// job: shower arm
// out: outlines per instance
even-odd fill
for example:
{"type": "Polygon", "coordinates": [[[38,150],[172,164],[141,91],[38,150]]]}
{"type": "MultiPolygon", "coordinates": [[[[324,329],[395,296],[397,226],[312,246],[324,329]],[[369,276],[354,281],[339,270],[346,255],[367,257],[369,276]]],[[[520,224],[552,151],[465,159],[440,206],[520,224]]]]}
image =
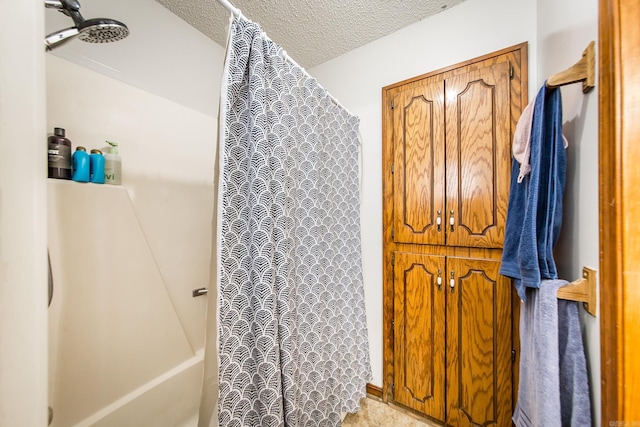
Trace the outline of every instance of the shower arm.
{"type": "Polygon", "coordinates": [[[63,13],[67,14],[67,11],[76,12],[80,11],[80,5],[78,0],[44,0],[45,8],[54,8],[58,9],[63,13]]]}
{"type": "Polygon", "coordinates": [[[84,20],[80,12],[80,5],[78,0],[44,0],[45,8],[52,8],[56,9],[60,12],[72,18],[76,26],[80,26],[84,20]]]}
{"type": "Polygon", "coordinates": [[[52,47],[70,39],[76,36],[80,33],[78,26],[82,23],[83,19],[79,11],[80,7],[78,0],[44,0],[45,8],[53,8],[66,15],[72,18],[75,26],[64,29],[47,35],[45,39],[45,46],[47,50],[51,50],[52,47]]]}
{"type": "Polygon", "coordinates": [[[45,7],[47,8],[51,8],[62,9],[63,6],[61,1],[59,0],[44,0],[45,7]]]}

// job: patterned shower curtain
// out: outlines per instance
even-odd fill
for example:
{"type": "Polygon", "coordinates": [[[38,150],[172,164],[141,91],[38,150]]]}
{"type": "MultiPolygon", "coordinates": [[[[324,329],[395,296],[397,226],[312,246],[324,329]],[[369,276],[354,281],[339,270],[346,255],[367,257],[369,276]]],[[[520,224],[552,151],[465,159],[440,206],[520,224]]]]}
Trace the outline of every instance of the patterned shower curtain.
{"type": "Polygon", "coordinates": [[[220,426],[340,426],[342,412],[355,412],[371,378],[361,267],[358,155],[358,118],[333,102],[327,92],[303,70],[283,57],[282,48],[268,38],[257,24],[240,17],[231,23],[223,80],[221,114],[220,182],[218,207],[219,335],[219,394],[218,409],[220,426]]]}

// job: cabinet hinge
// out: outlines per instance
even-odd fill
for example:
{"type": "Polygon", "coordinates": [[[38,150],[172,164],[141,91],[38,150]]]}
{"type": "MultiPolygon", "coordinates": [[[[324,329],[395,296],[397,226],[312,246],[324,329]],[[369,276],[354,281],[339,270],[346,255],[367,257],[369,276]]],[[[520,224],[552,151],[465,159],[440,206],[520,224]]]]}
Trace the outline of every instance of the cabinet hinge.
{"type": "Polygon", "coordinates": [[[514,77],[514,68],[510,61],[509,64],[509,75],[511,81],[514,77]]]}
{"type": "Polygon", "coordinates": [[[391,237],[393,241],[395,238],[395,231],[393,227],[392,226],[391,233],[391,237]]]}
{"type": "Polygon", "coordinates": [[[516,360],[516,350],[514,349],[512,349],[512,362],[515,362],[516,360]]]}
{"type": "Polygon", "coordinates": [[[395,255],[392,255],[391,262],[392,267],[394,264],[395,266],[395,255]]]}
{"type": "Polygon", "coordinates": [[[394,164],[392,164],[391,167],[391,173],[394,174],[394,164]]]}
{"type": "Polygon", "coordinates": [[[395,328],[395,319],[392,319],[391,322],[392,329],[395,328]]]}
{"type": "Polygon", "coordinates": [[[394,107],[394,100],[391,100],[391,108],[393,111],[394,107]]]}

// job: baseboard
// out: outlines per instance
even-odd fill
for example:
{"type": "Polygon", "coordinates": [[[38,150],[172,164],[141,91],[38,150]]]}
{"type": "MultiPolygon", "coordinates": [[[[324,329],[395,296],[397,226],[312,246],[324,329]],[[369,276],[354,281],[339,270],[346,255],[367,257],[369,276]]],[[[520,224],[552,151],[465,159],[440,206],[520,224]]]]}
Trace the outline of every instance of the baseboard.
{"type": "Polygon", "coordinates": [[[367,394],[371,395],[380,399],[382,399],[382,388],[376,386],[369,383],[367,383],[366,386],[366,390],[367,394]]]}

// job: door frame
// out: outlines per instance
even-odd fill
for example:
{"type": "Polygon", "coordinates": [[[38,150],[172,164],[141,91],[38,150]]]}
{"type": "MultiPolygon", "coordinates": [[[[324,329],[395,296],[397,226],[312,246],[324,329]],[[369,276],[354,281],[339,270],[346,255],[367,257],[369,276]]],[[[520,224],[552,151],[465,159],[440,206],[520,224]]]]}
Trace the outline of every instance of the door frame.
{"type": "Polygon", "coordinates": [[[640,104],[640,47],[638,43],[640,32],[636,24],[640,21],[640,6],[636,0],[599,0],[599,35],[598,39],[599,95],[599,201],[601,360],[602,426],[608,426],[610,422],[625,422],[640,421],[640,407],[636,401],[640,393],[640,373],[632,366],[640,351],[640,344],[636,338],[640,325],[640,269],[637,263],[640,258],[640,245],[636,242],[640,231],[640,202],[634,192],[640,185],[640,171],[635,163],[640,156],[640,122],[637,118],[640,104]]]}
{"type": "MultiPolygon", "coordinates": [[[[390,105],[392,99],[389,95],[390,90],[409,83],[464,67],[505,54],[518,52],[520,57],[520,68],[514,72],[520,73],[521,110],[528,102],[528,43],[525,42],[417,76],[386,86],[382,88],[382,108],[383,112],[382,129],[382,172],[383,218],[383,348],[383,382],[381,391],[372,387],[367,389],[381,395],[383,402],[393,402],[393,392],[390,386],[393,382],[393,351],[394,347],[392,318],[394,314],[393,303],[393,279],[392,256],[391,251],[385,250],[389,244],[393,244],[392,232],[393,224],[393,213],[387,212],[383,207],[389,203],[393,203],[393,179],[392,162],[388,160],[393,158],[393,145],[386,143],[392,136],[392,128],[387,124],[392,123],[392,110],[385,107],[390,105]]],[[[515,344],[518,338],[518,326],[516,321],[512,326],[515,344]]],[[[517,384],[518,372],[514,367],[514,385],[517,384]]],[[[514,117],[511,122],[517,122],[518,117],[514,117]]],[[[512,135],[515,130],[515,123],[513,123],[512,135]]],[[[519,318],[514,312],[514,319],[519,318]]],[[[514,366],[518,364],[517,359],[514,366]]]]}

